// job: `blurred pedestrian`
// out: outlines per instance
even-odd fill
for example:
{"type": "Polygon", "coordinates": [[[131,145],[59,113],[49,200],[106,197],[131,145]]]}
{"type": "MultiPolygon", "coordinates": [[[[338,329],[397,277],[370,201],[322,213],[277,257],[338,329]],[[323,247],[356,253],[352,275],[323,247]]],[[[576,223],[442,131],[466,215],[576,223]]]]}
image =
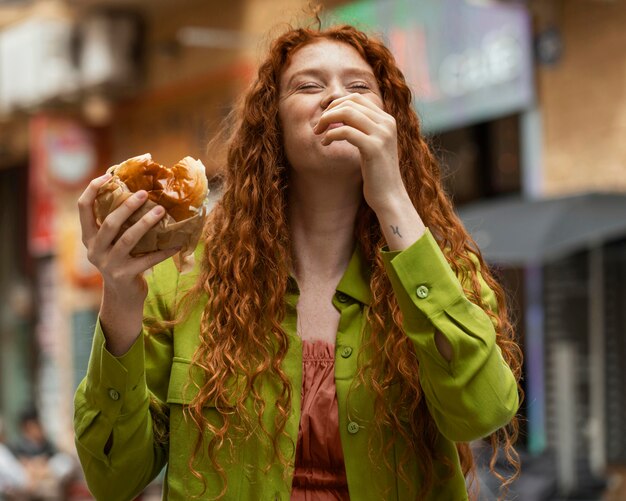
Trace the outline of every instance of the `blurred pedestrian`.
{"type": "Polygon", "coordinates": [[[347,25],[328,29],[292,29],[275,39],[239,109],[229,143],[224,194],[209,217],[203,237],[202,259],[193,274],[179,276],[169,258],[176,249],[132,258],[128,253],[148,229],[164,216],[163,208],[154,209],[116,239],[125,220],[146,201],[146,192],[137,192],[97,226],[92,203],[106,176],[94,180],[78,200],[84,241],[90,257],[104,277],[103,298],[88,372],[75,397],[75,425],[78,451],[89,486],[97,499],[131,499],[168,463],[164,489],[165,499],[315,500],[468,499],[466,480],[473,470],[469,441],[490,435],[494,449],[502,445],[513,464],[520,360],[501,290],[453,210],[441,186],[438,166],[422,135],[410,91],[389,50],[382,43],[347,25]],[[161,262],[147,279],[141,272],[161,262]]]}
{"type": "Polygon", "coordinates": [[[14,452],[19,458],[28,459],[36,458],[49,459],[55,454],[56,450],[52,443],[47,438],[45,432],[35,409],[30,408],[23,411],[19,419],[20,435],[13,448],[14,452]]]}
{"type": "Polygon", "coordinates": [[[38,500],[61,500],[63,496],[64,483],[76,473],[76,461],[68,454],[58,451],[48,439],[37,412],[33,407],[22,412],[19,419],[20,429],[20,435],[13,447],[13,452],[20,462],[28,476],[28,493],[29,499],[38,500]]]}
{"type": "Polygon", "coordinates": [[[28,477],[25,469],[6,444],[6,440],[3,420],[0,416],[0,500],[19,499],[24,498],[28,485],[28,477]]]}

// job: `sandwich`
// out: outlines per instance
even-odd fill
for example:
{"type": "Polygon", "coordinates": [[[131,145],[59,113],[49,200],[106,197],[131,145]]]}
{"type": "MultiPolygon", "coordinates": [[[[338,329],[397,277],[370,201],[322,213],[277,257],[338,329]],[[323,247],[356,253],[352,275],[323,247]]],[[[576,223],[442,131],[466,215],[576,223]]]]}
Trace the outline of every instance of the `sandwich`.
{"type": "Polygon", "coordinates": [[[199,240],[208,210],[207,198],[209,191],[205,168],[201,161],[186,156],[171,168],[155,163],[149,153],[131,158],[106,170],[113,175],[99,190],[94,205],[94,212],[98,224],[102,224],[105,218],[135,192],[145,190],[148,194],[148,200],[128,218],[122,227],[118,237],[145,214],[158,204],[165,208],[166,213],[160,221],[146,233],[132,250],[130,255],[137,256],[156,251],[180,247],[180,252],[175,255],[174,259],[179,271],[188,271],[193,265],[193,252],[199,240]]]}

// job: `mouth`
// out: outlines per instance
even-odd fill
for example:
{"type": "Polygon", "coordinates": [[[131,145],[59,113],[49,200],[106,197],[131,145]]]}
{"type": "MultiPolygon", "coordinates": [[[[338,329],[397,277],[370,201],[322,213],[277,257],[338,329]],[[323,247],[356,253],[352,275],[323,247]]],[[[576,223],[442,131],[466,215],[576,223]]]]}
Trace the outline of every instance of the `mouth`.
{"type": "Polygon", "coordinates": [[[342,122],[336,122],[329,124],[329,125],[326,130],[328,131],[329,130],[343,126],[345,124],[342,122]]]}
{"type": "MultiPolygon", "coordinates": [[[[323,130],[315,133],[319,134],[323,133],[335,128],[342,127],[340,126],[346,125],[342,122],[335,122],[331,123],[323,130]]],[[[316,127],[315,125],[314,128],[316,127]]]]}

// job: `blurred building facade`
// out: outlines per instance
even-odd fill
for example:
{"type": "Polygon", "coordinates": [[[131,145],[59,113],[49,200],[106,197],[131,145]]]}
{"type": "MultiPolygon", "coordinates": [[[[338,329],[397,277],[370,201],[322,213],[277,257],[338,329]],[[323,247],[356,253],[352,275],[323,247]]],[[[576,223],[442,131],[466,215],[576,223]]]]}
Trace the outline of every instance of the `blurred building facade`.
{"type": "MultiPolygon", "coordinates": [[[[100,279],[86,259],[80,239],[75,203],[87,181],[128,157],[150,152],[158,162],[170,165],[188,154],[204,161],[210,178],[219,170],[223,152],[206,148],[256,69],[256,63],[272,33],[280,32],[280,22],[297,22],[309,3],[304,0],[233,0],[226,5],[198,0],[131,0],[75,0],[66,2],[41,0],[0,8],[0,193],[2,245],[0,249],[0,411],[10,423],[27,404],[36,402],[57,446],[72,450],[72,395],[85,370],[100,298],[100,279]]],[[[406,0],[324,1],[335,19],[351,21],[384,34],[415,92],[416,104],[442,164],[447,187],[459,204],[510,193],[534,197],[598,190],[626,192],[626,91],[626,4],[613,0],[535,0],[527,1],[457,0],[410,2],[406,0]]],[[[551,346],[562,338],[580,338],[573,356],[579,368],[576,391],[584,395],[575,402],[589,402],[588,371],[584,358],[588,315],[581,306],[574,315],[571,304],[588,300],[586,253],[547,267],[501,270],[519,304],[519,326],[526,353],[526,446],[536,455],[557,445],[560,413],[549,402],[556,401],[551,346]]],[[[574,458],[595,454],[597,466],[626,460],[614,445],[623,443],[596,430],[618,429],[626,420],[626,402],[603,415],[602,427],[590,417],[591,408],[578,409],[574,458]],[[603,442],[592,454],[591,436],[603,442]]],[[[618,343],[624,325],[625,295],[615,277],[624,277],[623,244],[616,241],[605,256],[606,275],[615,279],[604,286],[613,312],[604,312],[609,343],[618,343]]],[[[606,351],[616,380],[607,392],[626,380],[617,355],[626,349],[622,344],[606,351]]]]}
{"type": "MultiPolygon", "coordinates": [[[[551,450],[556,456],[558,481],[563,492],[574,492],[607,476],[610,469],[626,464],[625,450],[626,408],[621,389],[626,381],[623,359],[626,354],[623,338],[626,331],[626,290],[624,286],[626,259],[626,234],[590,246],[559,260],[527,267],[524,271],[522,304],[527,337],[534,348],[526,350],[527,386],[528,393],[529,445],[532,450],[551,450]],[[541,347],[544,360],[537,359],[541,347]]],[[[526,162],[524,175],[527,196],[563,196],[588,192],[609,192],[626,193],[626,152],[622,138],[625,132],[626,38],[620,28],[626,20],[626,6],[621,2],[552,1],[531,1],[529,5],[533,18],[536,64],[537,110],[528,117],[529,134],[538,138],[537,145],[526,152],[532,163],[526,162]]]]}
{"type": "Polygon", "coordinates": [[[2,327],[0,337],[2,360],[0,376],[0,410],[9,424],[9,436],[15,436],[15,422],[20,411],[35,402],[54,441],[63,449],[73,449],[71,424],[73,392],[85,373],[100,296],[101,279],[86,259],[76,215],[76,201],[89,179],[128,157],[150,152],[159,163],[171,165],[189,154],[204,161],[210,179],[215,175],[221,152],[207,150],[207,141],[216,133],[252,74],[254,63],[264,42],[264,30],[287,13],[294,19],[302,15],[303,2],[286,0],[280,2],[232,1],[226,9],[220,3],[191,0],[181,2],[135,1],[35,1],[0,9],[0,172],[4,242],[10,243],[1,250],[2,327]]]}

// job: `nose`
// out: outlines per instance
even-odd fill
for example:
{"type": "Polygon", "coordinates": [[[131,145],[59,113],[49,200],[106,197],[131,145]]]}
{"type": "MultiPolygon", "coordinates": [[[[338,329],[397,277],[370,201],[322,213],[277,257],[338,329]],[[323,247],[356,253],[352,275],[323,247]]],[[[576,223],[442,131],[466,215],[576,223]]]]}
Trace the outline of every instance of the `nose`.
{"type": "Polygon", "coordinates": [[[323,95],[320,103],[321,107],[325,110],[329,106],[331,102],[347,94],[346,90],[340,83],[334,83],[329,85],[323,95]]]}

